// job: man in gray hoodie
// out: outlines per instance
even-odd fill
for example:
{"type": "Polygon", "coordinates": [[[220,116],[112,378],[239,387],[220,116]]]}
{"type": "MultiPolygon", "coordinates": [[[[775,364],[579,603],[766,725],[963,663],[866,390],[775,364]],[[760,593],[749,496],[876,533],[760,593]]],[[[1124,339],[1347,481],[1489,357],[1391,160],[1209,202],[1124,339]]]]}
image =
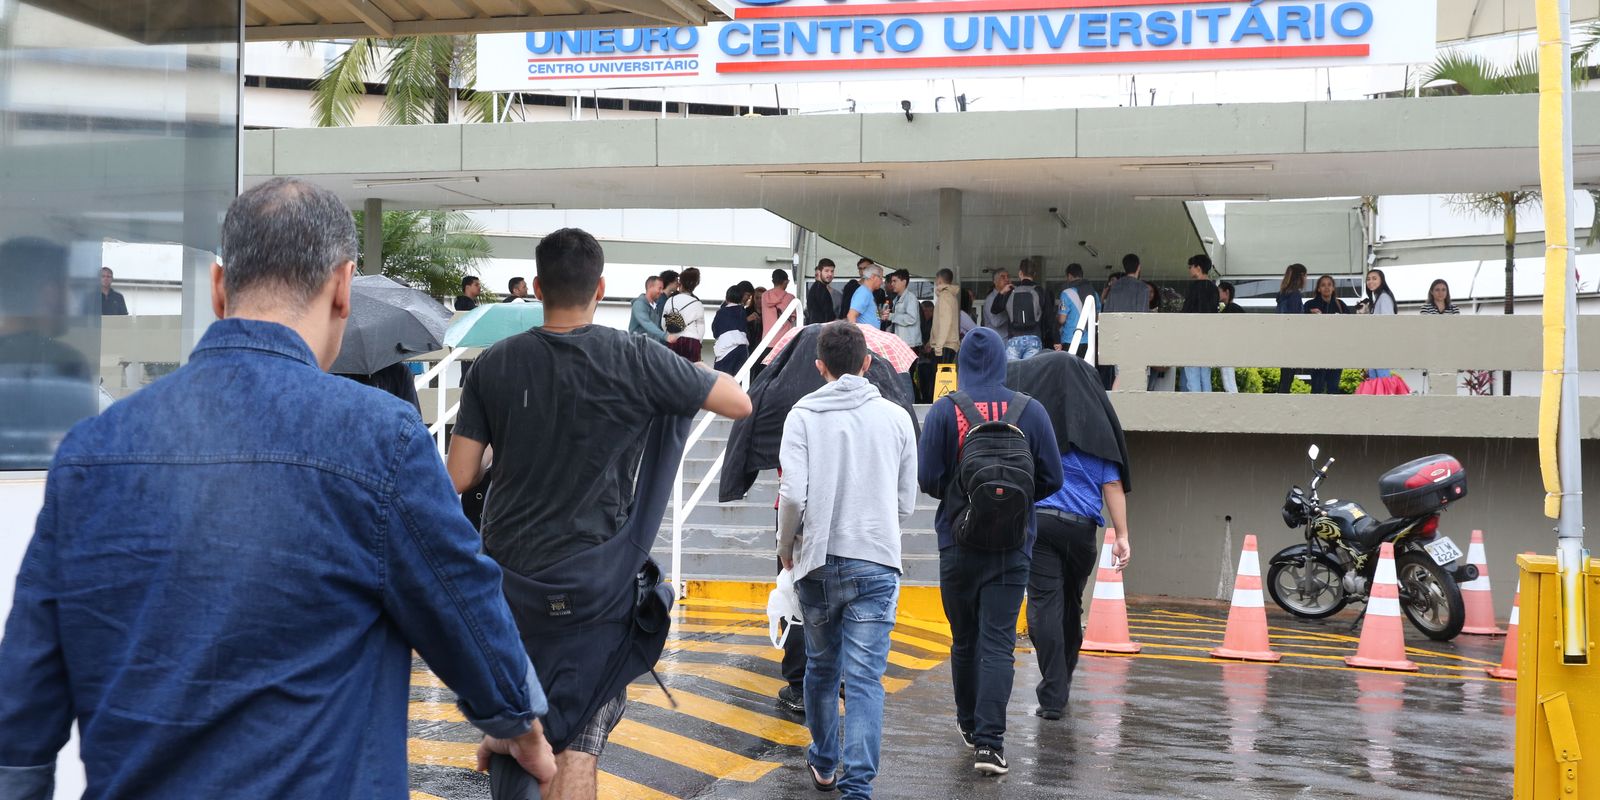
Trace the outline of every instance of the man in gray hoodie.
{"type": "Polygon", "coordinates": [[[819,334],[817,367],[828,383],[798,401],[786,419],[780,451],[779,554],[784,566],[792,570],[803,615],[808,660],[803,692],[807,724],[814,740],[806,756],[814,789],[827,791],[837,787],[844,798],[869,798],[879,759],[884,697],[882,682],[895,618],[901,569],[900,523],[914,512],[917,490],[917,442],[910,416],[863,377],[870,363],[864,336],[855,324],[833,321],[819,334]],[[835,688],[841,684],[841,668],[849,720],[842,744],[835,688]]]}

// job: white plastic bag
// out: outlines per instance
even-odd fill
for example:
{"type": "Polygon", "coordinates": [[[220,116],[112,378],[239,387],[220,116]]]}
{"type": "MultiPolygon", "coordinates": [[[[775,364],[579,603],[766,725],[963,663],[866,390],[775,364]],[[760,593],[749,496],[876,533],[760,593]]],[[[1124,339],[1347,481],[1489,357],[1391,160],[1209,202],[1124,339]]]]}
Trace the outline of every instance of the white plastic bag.
{"type": "Polygon", "coordinates": [[[782,649],[789,634],[795,627],[803,624],[798,600],[794,587],[794,578],[791,569],[783,569],[778,575],[775,588],[770,592],[767,609],[769,621],[769,639],[775,648],[782,649]]]}

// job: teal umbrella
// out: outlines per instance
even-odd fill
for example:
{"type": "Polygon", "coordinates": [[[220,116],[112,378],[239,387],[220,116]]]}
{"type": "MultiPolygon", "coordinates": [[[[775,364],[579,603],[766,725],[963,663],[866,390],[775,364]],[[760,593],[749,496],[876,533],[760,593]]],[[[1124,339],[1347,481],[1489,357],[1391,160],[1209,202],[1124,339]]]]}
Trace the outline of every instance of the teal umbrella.
{"type": "Polygon", "coordinates": [[[544,320],[542,303],[535,301],[514,301],[512,302],[481,305],[451,323],[444,336],[443,345],[454,348],[475,347],[487,347],[505,338],[542,325],[544,320]]]}

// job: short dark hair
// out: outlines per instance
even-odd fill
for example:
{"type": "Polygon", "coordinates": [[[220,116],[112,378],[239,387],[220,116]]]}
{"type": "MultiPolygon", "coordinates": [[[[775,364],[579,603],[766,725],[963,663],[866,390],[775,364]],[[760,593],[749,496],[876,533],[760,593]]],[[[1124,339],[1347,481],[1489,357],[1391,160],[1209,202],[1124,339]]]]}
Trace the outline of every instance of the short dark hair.
{"type": "Polygon", "coordinates": [[[1036,267],[1031,259],[1024,259],[1019,262],[1018,269],[1018,274],[1030,278],[1037,277],[1036,267]]]}
{"type": "Polygon", "coordinates": [[[903,280],[909,284],[911,277],[909,270],[902,268],[891,272],[888,277],[903,280]]]}
{"type": "Polygon", "coordinates": [[[953,270],[946,268],[942,268],[936,273],[936,277],[948,283],[955,284],[955,276],[953,270]]]}
{"type": "Polygon", "coordinates": [[[1081,278],[1084,276],[1083,266],[1079,263],[1070,263],[1066,269],[1066,276],[1081,278]]]}
{"type": "Polygon", "coordinates": [[[241,193],[229,207],[222,229],[221,250],[226,295],[236,301],[257,290],[277,294],[291,306],[303,306],[323,288],[335,268],[355,260],[358,252],[353,216],[333,192],[298,178],[275,178],[241,193]]]}
{"type": "Polygon", "coordinates": [[[789,277],[787,272],[781,268],[777,268],[772,271],[771,280],[775,287],[789,283],[789,277]]]}
{"type": "Polygon", "coordinates": [[[1140,270],[1141,262],[1139,256],[1133,253],[1128,253],[1122,259],[1121,263],[1125,274],[1132,274],[1140,270]]]}
{"type": "Polygon", "coordinates": [[[679,280],[680,274],[675,270],[669,270],[664,271],[658,276],[664,285],[670,284],[679,280]]]}
{"type": "Polygon", "coordinates": [[[1213,266],[1211,258],[1205,254],[1198,254],[1189,258],[1187,264],[1192,267],[1199,267],[1204,274],[1209,274],[1213,266]]]}
{"type": "Polygon", "coordinates": [[[1218,288],[1219,292],[1225,292],[1229,295],[1229,299],[1232,300],[1235,295],[1235,287],[1230,281],[1222,281],[1218,283],[1218,288]]]}
{"type": "Polygon", "coordinates": [[[818,261],[816,269],[820,269],[824,267],[836,267],[835,262],[829,258],[822,258],[818,261]]]}
{"type": "Polygon", "coordinates": [[[865,257],[861,257],[856,264],[859,269],[865,265],[871,265],[876,263],[873,259],[865,257]]]}
{"type": "Polygon", "coordinates": [[[508,282],[508,291],[514,293],[518,285],[525,283],[525,278],[521,276],[512,277],[508,282]]]}
{"type": "Polygon", "coordinates": [[[691,267],[681,272],[679,276],[680,290],[685,293],[693,294],[700,284],[701,276],[700,271],[696,267],[691,267]]]}
{"type": "Polygon", "coordinates": [[[647,278],[645,285],[647,291],[652,285],[659,284],[664,284],[664,281],[662,277],[658,275],[652,275],[647,278]]]}
{"type": "Polygon", "coordinates": [[[99,271],[112,275],[114,278],[114,271],[109,267],[102,266],[99,271]]]}
{"type": "Polygon", "coordinates": [[[559,308],[583,307],[593,300],[604,269],[604,254],[602,248],[592,235],[578,228],[563,228],[544,237],[535,250],[536,274],[543,301],[547,306],[559,308]]]}
{"type": "Polygon", "coordinates": [[[750,290],[745,289],[741,284],[735,284],[727,289],[725,293],[725,302],[736,304],[742,303],[745,296],[750,290]]]}
{"type": "Polygon", "coordinates": [[[471,275],[466,275],[461,280],[461,287],[464,292],[469,287],[475,284],[479,283],[479,277],[471,275]]]}
{"type": "Polygon", "coordinates": [[[817,341],[818,357],[829,374],[837,378],[849,374],[860,374],[867,351],[865,338],[857,325],[841,320],[824,324],[817,341]]]}

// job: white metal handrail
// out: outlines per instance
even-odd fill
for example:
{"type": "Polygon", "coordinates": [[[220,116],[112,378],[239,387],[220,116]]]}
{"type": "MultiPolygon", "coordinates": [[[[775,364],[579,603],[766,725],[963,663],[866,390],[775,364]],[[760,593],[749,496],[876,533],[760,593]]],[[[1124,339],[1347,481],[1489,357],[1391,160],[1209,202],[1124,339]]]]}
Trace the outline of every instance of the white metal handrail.
{"type": "MultiPolygon", "coordinates": [[[[671,582],[680,599],[685,595],[681,574],[683,524],[704,496],[710,485],[711,478],[719,473],[726,453],[726,448],[716,456],[707,472],[698,479],[687,503],[683,503],[684,464],[693,447],[701,440],[715,419],[715,414],[705,413],[687,438],[674,481],[672,504],[672,529],[671,582]]],[[[752,348],[749,356],[733,378],[742,389],[748,390],[750,371],[765,349],[775,341],[777,333],[800,312],[802,305],[797,297],[790,302],[768,329],[759,343],[752,348]]]]}
{"type": "Polygon", "coordinates": [[[437,450],[442,460],[445,456],[446,450],[445,427],[459,413],[460,401],[446,409],[447,391],[445,376],[447,367],[461,358],[469,348],[453,348],[433,367],[415,379],[414,386],[419,395],[427,390],[430,383],[437,382],[435,423],[429,428],[429,433],[435,437],[437,450]]]}

